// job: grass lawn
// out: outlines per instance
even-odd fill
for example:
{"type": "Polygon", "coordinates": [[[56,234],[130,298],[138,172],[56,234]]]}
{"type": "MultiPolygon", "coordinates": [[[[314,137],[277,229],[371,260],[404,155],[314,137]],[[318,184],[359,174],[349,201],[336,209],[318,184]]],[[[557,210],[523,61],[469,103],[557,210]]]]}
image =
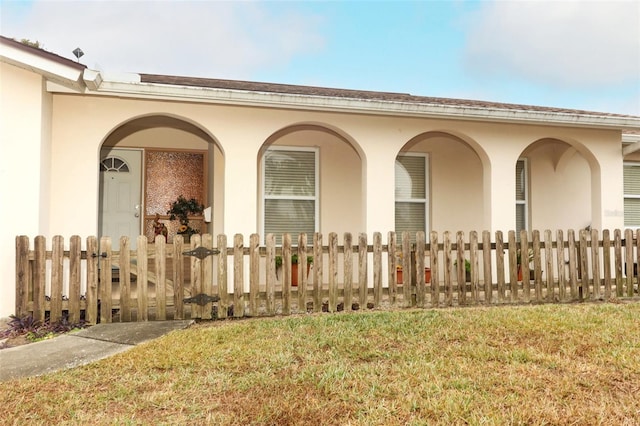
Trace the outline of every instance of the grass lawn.
{"type": "Polygon", "coordinates": [[[610,304],[555,305],[327,314],[279,318],[205,323],[171,334],[95,364],[45,376],[0,383],[0,424],[213,424],[236,425],[331,425],[510,424],[640,425],[640,303],[610,304]]]}

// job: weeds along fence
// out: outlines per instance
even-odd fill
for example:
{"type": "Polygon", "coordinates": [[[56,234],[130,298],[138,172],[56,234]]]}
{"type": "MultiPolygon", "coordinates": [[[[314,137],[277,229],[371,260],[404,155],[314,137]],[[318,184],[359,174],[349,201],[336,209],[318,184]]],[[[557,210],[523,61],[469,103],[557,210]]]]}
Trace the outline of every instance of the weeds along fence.
{"type": "Polygon", "coordinates": [[[374,233],[371,243],[363,233],[354,240],[351,234],[344,234],[340,245],[337,233],[330,233],[325,245],[322,234],[316,233],[310,245],[303,233],[294,245],[289,234],[284,234],[282,246],[276,246],[274,235],[267,235],[265,244],[260,246],[260,237],[253,233],[246,248],[241,235],[235,235],[230,246],[225,235],[218,235],[215,242],[211,234],[194,235],[187,245],[179,235],[169,245],[162,236],[150,244],[144,235],[137,238],[134,251],[128,237],[119,238],[119,250],[112,250],[111,238],[87,237],[84,250],[79,236],[71,236],[66,248],[63,236],[53,236],[49,250],[44,237],[36,237],[32,248],[28,236],[16,236],[16,314],[56,320],[64,317],[72,321],[83,319],[91,323],[119,321],[123,322],[190,318],[201,319],[236,317],[286,315],[307,312],[329,312],[398,307],[430,308],[471,305],[497,305],[507,303],[545,303],[632,298],[638,294],[637,265],[640,261],[640,232],[614,230],[612,237],[609,231],[568,230],[565,237],[563,231],[522,233],[508,232],[506,242],[501,232],[468,233],[431,233],[427,241],[424,232],[415,235],[388,233],[387,244],[382,244],[382,233],[374,233]]]}

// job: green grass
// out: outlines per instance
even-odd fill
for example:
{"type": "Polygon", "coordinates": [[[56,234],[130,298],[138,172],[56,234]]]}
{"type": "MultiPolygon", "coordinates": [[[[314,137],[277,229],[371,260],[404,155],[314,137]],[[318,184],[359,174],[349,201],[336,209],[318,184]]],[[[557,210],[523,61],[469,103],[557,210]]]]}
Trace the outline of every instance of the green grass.
{"type": "Polygon", "coordinates": [[[556,305],[358,313],[217,322],[197,325],[94,364],[46,376],[0,383],[0,424],[174,424],[318,425],[529,424],[640,424],[640,304],[612,304],[556,305]]]}

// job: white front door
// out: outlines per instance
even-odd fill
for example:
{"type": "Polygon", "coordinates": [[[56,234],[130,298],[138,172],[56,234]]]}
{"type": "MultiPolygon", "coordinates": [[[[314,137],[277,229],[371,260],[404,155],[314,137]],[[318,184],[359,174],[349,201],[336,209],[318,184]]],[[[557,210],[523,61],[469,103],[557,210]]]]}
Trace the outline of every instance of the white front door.
{"type": "Polygon", "coordinates": [[[142,152],[138,150],[107,148],[101,150],[100,163],[100,187],[99,236],[109,236],[112,240],[112,246],[114,250],[119,250],[119,240],[121,236],[129,236],[132,250],[136,248],[136,239],[140,235],[142,210],[141,201],[141,168],[142,152]]]}

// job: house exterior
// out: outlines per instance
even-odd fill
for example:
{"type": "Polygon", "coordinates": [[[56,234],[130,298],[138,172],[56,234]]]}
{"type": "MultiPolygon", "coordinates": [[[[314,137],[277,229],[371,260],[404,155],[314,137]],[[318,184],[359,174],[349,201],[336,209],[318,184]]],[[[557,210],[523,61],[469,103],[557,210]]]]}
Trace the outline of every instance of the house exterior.
{"type": "Polygon", "coordinates": [[[210,209],[193,223],[200,232],[235,234],[298,232],[368,233],[409,230],[443,231],[606,228],[640,227],[640,117],[543,107],[427,97],[402,94],[144,74],[112,74],[96,71],[51,53],[0,36],[0,184],[2,200],[0,238],[0,318],[13,313],[15,300],[15,235],[112,236],[147,234],[151,240],[156,213],[169,228],[169,240],[176,233],[178,224],[169,221],[165,211],[178,194],[196,198],[210,209]]]}

